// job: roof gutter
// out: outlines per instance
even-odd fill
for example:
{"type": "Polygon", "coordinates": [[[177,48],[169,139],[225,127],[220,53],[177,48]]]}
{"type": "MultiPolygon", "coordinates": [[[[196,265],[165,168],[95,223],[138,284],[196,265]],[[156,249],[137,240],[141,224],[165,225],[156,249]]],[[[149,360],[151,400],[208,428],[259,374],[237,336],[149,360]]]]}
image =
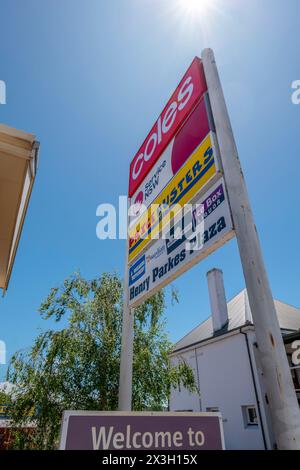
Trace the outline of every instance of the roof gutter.
{"type": "Polygon", "coordinates": [[[238,327],[234,328],[228,332],[223,334],[218,335],[195,342],[181,348],[175,349],[171,352],[169,356],[171,357],[175,355],[177,355],[177,353],[182,352],[193,350],[198,346],[203,346],[207,344],[210,344],[215,342],[232,336],[239,333],[241,328],[252,330],[254,331],[254,327],[252,323],[248,323],[238,327]]]}

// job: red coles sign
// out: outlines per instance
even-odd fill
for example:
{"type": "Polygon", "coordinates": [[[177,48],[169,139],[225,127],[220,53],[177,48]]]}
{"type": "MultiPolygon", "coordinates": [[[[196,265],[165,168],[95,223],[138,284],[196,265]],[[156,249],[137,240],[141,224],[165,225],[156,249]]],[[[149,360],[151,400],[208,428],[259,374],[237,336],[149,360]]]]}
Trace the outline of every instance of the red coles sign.
{"type": "Polygon", "coordinates": [[[196,57],[187,71],[148,135],[137,153],[130,164],[129,189],[129,197],[131,197],[157,160],[183,122],[193,109],[196,103],[207,89],[202,62],[196,57]]]}

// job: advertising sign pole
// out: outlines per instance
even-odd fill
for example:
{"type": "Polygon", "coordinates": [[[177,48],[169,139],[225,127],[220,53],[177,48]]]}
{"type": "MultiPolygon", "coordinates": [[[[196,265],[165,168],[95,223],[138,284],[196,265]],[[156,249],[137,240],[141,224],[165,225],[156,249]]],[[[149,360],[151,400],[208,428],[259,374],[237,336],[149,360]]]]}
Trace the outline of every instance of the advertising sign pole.
{"type": "Polygon", "coordinates": [[[279,449],[300,449],[300,412],[289,368],[287,357],[282,338],[267,274],[265,268],[261,249],[251,209],[235,142],[225,101],[212,49],[205,49],[202,53],[204,68],[220,151],[226,185],[245,279],[256,335],[269,404],[276,442],[279,449]]]}
{"type": "Polygon", "coordinates": [[[128,288],[129,278],[128,269],[129,235],[127,231],[125,263],[124,286],[124,296],[122,330],[121,353],[119,388],[119,398],[118,407],[119,411],[131,411],[132,393],[132,376],[133,354],[134,326],[134,309],[129,307],[128,288]]]}

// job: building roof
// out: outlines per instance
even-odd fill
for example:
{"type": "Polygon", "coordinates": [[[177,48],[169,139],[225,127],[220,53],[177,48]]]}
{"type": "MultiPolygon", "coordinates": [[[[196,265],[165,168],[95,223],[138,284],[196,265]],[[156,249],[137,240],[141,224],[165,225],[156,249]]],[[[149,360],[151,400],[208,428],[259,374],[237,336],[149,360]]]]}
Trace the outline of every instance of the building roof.
{"type": "Polygon", "coordinates": [[[35,139],[34,135],[0,124],[0,288],[7,289],[16,253],[33,184],[36,173],[38,154],[38,143],[35,139]]]}
{"type": "MultiPolygon", "coordinates": [[[[244,289],[227,303],[228,311],[228,324],[215,334],[213,330],[212,320],[211,316],[196,327],[176,343],[173,348],[173,352],[184,349],[200,342],[216,337],[221,336],[240,327],[253,324],[252,316],[248,300],[247,290],[244,289]]],[[[274,299],[277,314],[281,330],[296,331],[300,329],[300,309],[289,305],[278,300],[274,299]]]]}

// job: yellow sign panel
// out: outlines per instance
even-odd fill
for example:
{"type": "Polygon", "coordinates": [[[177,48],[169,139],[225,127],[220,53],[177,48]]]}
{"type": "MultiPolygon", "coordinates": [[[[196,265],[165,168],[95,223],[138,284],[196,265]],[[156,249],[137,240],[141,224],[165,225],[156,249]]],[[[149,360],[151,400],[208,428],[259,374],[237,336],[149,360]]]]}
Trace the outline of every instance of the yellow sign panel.
{"type": "Polygon", "coordinates": [[[217,172],[217,163],[211,134],[208,134],[201,144],[158,196],[153,203],[148,209],[132,227],[129,234],[129,261],[131,261],[149,244],[151,240],[159,238],[159,234],[170,221],[182,208],[186,204],[190,202],[193,198],[217,172]]]}

